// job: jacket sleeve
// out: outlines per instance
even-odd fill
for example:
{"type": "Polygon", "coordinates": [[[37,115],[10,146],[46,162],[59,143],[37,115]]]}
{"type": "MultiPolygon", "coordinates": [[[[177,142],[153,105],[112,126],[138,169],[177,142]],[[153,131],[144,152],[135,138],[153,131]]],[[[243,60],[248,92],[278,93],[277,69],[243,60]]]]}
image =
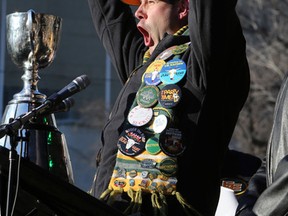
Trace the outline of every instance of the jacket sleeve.
{"type": "Polygon", "coordinates": [[[288,179],[288,155],[286,155],[279,163],[277,167],[277,169],[275,173],[275,178],[272,184],[267,187],[260,196],[254,206],[253,211],[258,215],[268,216],[269,215],[287,215],[288,209],[288,183],[287,185],[288,179]]]}
{"type": "Polygon", "coordinates": [[[123,83],[127,80],[129,74],[139,63],[140,65],[143,54],[143,49],[145,49],[142,36],[137,28],[136,21],[133,13],[130,7],[119,0],[88,0],[89,7],[96,32],[100,40],[110,57],[110,59],[115,69],[123,83]]]}
{"type": "Polygon", "coordinates": [[[202,114],[203,118],[209,119],[209,124],[203,125],[203,131],[209,131],[211,136],[202,139],[203,143],[207,139],[207,143],[214,143],[208,147],[213,151],[219,152],[219,160],[221,160],[222,153],[227,150],[240,112],[244,105],[248,96],[250,85],[250,73],[246,55],[246,41],[242,31],[241,25],[235,9],[237,0],[190,0],[189,22],[189,26],[191,41],[191,71],[201,71],[198,73],[192,73],[192,80],[197,80],[196,86],[205,91],[204,105],[202,114]],[[217,138],[217,142],[213,141],[209,137],[217,138]]]}
{"type": "Polygon", "coordinates": [[[262,161],[261,167],[260,167],[250,180],[249,183],[248,187],[245,193],[240,197],[238,201],[239,203],[236,213],[237,216],[252,216],[256,214],[252,211],[252,210],[257,200],[262,193],[266,188],[266,159],[265,157],[262,161]]]}
{"type": "MultiPolygon", "coordinates": [[[[249,70],[246,55],[246,42],[243,34],[241,25],[235,9],[236,8],[237,0],[190,0],[189,25],[193,57],[192,61],[197,62],[202,72],[204,85],[209,85],[210,90],[218,94],[223,95],[223,90],[230,86],[233,90],[240,86],[238,93],[244,95],[245,101],[248,90],[243,91],[242,81],[249,80],[249,70]]],[[[242,105],[243,101],[238,102],[242,105]]]]}

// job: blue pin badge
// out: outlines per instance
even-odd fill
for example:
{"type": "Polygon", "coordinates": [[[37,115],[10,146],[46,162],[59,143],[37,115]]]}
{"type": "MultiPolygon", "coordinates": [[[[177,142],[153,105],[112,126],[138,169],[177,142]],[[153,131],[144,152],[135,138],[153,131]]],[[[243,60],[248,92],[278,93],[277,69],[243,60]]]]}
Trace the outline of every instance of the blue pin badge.
{"type": "Polygon", "coordinates": [[[165,84],[173,84],[177,83],[181,80],[182,80],[186,73],[186,65],[184,61],[180,59],[173,59],[169,61],[168,61],[162,68],[160,72],[160,80],[165,84]]]}

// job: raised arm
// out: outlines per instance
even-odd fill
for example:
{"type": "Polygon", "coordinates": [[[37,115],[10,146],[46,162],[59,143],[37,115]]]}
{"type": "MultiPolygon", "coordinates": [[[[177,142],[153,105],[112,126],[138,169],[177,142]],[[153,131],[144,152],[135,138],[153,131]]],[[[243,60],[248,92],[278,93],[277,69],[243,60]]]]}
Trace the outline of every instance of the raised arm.
{"type": "Polygon", "coordinates": [[[122,81],[122,83],[126,81],[129,74],[137,65],[141,63],[141,59],[143,55],[138,54],[144,46],[142,36],[139,32],[136,26],[136,21],[133,13],[130,7],[119,0],[88,0],[89,5],[94,25],[99,38],[106,50],[110,57],[112,62],[122,81]],[[136,65],[134,59],[138,57],[136,65]],[[111,7],[112,4],[115,7],[111,7]],[[124,65],[130,65],[128,67],[124,65]],[[129,61],[130,57],[132,59],[129,61]]]}

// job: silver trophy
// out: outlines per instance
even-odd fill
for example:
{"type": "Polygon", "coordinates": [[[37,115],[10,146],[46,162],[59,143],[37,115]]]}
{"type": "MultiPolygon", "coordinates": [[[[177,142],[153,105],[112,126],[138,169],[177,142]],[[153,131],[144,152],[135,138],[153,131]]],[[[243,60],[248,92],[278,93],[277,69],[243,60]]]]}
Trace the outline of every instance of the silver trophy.
{"type": "MultiPolygon", "coordinates": [[[[37,85],[40,78],[38,74],[39,69],[42,69],[50,65],[53,61],[59,44],[61,31],[62,21],[60,17],[48,14],[36,13],[32,10],[25,12],[17,12],[7,15],[6,19],[7,29],[7,50],[13,62],[20,68],[24,70],[22,77],[24,86],[21,92],[15,94],[6,107],[2,119],[2,123],[6,124],[19,116],[28,112],[42,104],[46,100],[46,95],[39,92],[37,85]]],[[[27,123],[18,134],[22,141],[18,141],[17,149],[18,154],[55,174],[67,181],[73,183],[73,176],[71,164],[66,143],[65,136],[57,129],[55,117],[53,113],[35,117],[27,123]]],[[[9,136],[5,136],[0,141],[0,146],[7,148],[11,148],[11,141],[9,136]]]]}
{"type": "Polygon", "coordinates": [[[49,66],[54,60],[60,39],[62,19],[56,16],[38,13],[35,13],[32,9],[27,12],[18,12],[7,15],[7,50],[12,60],[16,65],[24,70],[24,74],[22,77],[24,84],[23,90],[18,94],[14,95],[14,99],[18,102],[21,101],[37,103],[42,103],[46,96],[40,93],[38,90],[37,84],[40,79],[38,73],[39,69],[49,66]]]}

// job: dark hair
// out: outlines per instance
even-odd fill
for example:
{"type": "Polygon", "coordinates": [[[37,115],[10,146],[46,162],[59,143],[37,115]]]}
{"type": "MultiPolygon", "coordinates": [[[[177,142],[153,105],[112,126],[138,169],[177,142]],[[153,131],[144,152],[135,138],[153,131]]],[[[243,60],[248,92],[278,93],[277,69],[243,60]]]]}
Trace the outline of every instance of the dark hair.
{"type": "Polygon", "coordinates": [[[173,4],[177,3],[177,2],[181,0],[167,0],[168,3],[173,4]]]}

